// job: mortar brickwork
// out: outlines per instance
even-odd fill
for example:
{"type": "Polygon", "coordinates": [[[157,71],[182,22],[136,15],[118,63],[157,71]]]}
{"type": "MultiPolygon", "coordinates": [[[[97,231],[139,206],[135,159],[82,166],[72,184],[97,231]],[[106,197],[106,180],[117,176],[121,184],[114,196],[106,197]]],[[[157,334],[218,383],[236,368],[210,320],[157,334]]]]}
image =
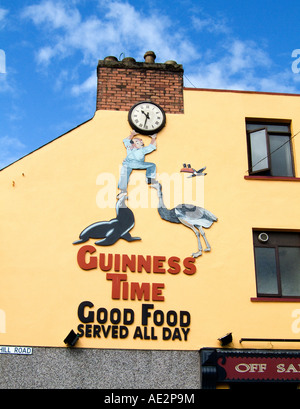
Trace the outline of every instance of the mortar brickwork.
{"type": "Polygon", "coordinates": [[[97,97],[96,110],[116,110],[127,111],[136,103],[142,101],[151,101],[160,105],[167,113],[180,114],[184,112],[183,101],[183,70],[182,66],[173,61],[167,62],[163,64],[157,63],[143,63],[137,62],[132,58],[126,58],[119,62],[115,57],[108,57],[99,61],[97,72],[98,76],[97,97]]]}

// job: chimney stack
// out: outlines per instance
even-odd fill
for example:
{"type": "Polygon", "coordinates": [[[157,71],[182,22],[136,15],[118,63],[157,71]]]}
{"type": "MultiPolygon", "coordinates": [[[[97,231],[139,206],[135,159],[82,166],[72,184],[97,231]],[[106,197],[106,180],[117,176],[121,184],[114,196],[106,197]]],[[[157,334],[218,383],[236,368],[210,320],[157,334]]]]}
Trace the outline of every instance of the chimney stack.
{"type": "Polygon", "coordinates": [[[97,74],[98,78],[97,93],[97,110],[118,110],[127,111],[136,103],[142,101],[151,101],[159,105],[168,113],[178,114],[183,113],[183,70],[182,66],[171,60],[164,63],[155,63],[156,56],[153,51],[147,51],[144,56],[145,62],[137,62],[133,57],[127,57],[120,61],[115,56],[109,56],[98,62],[97,74]]]}

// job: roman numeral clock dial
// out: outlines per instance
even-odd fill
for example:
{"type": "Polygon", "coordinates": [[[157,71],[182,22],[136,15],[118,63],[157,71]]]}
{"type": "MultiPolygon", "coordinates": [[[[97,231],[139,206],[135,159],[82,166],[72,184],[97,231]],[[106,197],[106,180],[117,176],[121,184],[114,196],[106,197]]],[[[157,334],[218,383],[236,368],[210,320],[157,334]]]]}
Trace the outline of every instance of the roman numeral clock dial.
{"type": "Polygon", "coordinates": [[[152,102],[141,102],[134,105],[130,110],[128,114],[128,120],[131,127],[138,133],[146,135],[150,135],[158,132],[165,126],[166,120],[166,116],[164,110],[158,105],[152,102]]]}

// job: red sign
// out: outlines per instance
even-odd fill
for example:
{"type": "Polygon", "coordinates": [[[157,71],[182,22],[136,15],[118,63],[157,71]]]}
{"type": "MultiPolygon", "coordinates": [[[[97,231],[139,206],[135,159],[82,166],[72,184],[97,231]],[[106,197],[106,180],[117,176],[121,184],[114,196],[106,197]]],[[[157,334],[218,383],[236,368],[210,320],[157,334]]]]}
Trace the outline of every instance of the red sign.
{"type": "Polygon", "coordinates": [[[229,381],[240,380],[257,380],[274,381],[283,380],[300,381],[300,357],[291,358],[283,357],[278,357],[275,355],[271,357],[256,356],[252,357],[242,356],[227,356],[219,357],[217,362],[219,366],[223,368],[226,373],[225,380],[229,381]]]}

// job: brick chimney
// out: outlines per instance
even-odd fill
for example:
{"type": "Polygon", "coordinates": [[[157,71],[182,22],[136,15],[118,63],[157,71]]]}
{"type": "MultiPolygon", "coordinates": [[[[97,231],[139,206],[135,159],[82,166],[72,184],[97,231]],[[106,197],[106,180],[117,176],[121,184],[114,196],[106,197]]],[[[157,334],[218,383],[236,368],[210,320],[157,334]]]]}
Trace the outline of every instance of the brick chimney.
{"type": "Polygon", "coordinates": [[[127,111],[136,103],[142,101],[151,101],[160,105],[168,113],[179,114],[184,112],[183,101],[183,67],[174,61],[168,61],[164,63],[155,63],[156,56],[153,51],[147,51],[144,56],[145,62],[137,62],[134,58],[128,57],[120,61],[115,57],[111,56],[99,61],[97,71],[98,80],[97,91],[97,110],[120,110],[127,111]]]}

